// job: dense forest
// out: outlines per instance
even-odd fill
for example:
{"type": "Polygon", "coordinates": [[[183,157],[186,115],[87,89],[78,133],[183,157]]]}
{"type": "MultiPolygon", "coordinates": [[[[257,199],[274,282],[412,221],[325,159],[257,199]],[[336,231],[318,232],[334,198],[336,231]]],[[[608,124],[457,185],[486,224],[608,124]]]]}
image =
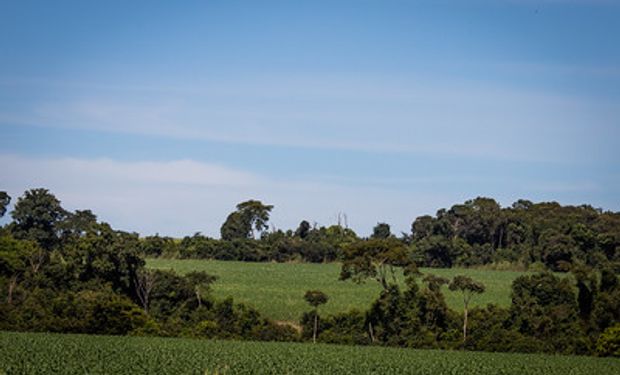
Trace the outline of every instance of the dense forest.
{"type": "MultiPolygon", "coordinates": [[[[493,199],[481,197],[437,211],[435,216],[420,216],[411,223],[411,233],[391,234],[389,223],[378,223],[370,237],[372,239],[397,239],[396,243],[406,246],[408,254],[418,266],[437,267],[464,267],[481,266],[518,269],[569,271],[574,264],[597,268],[620,261],[620,213],[607,212],[588,206],[563,206],[555,202],[541,203],[519,200],[510,207],[503,208],[493,199]]],[[[237,210],[231,213],[221,227],[221,240],[205,237],[199,233],[184,238],[179,242],[167,237],[153,236],[144,238],[142,251],[149,256],[252,261],[291,261],[328,262],[341,259],[345,248],[362,240],[353,230],[338,224],[326,227],[314,225],[303,219],[296,230],[268,230],[269,213],[273,207],[257,201],[247,201],[238,205],[237,210]]]]}
{"type": "MultiPolygon", "coordinates": [[[[392,234],[388,224],[380,222],[366,239],[343,225],[320,227],[303,220],[295,230],[269,230],[269,216],[273,207],[258,201],[241,202],[221,225],[221,239],[211,239],[198,233],[180,240],[158,236],[145,237],[113,229],[109,224],[103,223],[89,210],[67,212],[57,198],[46,189],[32,189],[19,198],[10,214],[13,220],[0,230],[0,330],[229,338],[259,340],[310,340],[330,343],[502,351],[613,355],[620,356],[620,285],[617,275],[620,268],[620,214],[582,206],[563,206],[557,203],[535,203],[521,200],[506,209],[490,198],[477,198],[413,220],[410,233],[392,234]],[[322,316],[320,306],[330,298],[317,290],[306,293],[309,310],[300,320],[301,331],[292,325],[271,321],[252,308],[229,299],[216,300],[209,289],[215,277],[198,271],[182,276],[166,271],[145,269],[145,258],[155,256],[254,261],[276,261],[341,262],[340,280],[379,282],[383,291],[367,310],[322,316]],[[468,309],[468,302],[474,294],[484,293],[485,285],[461,275],[449,280],[431,275],[421,276],[418,266],[507,268],[540,271],[517,278],[512,286],[512,304],[508,309],[495,306],[468,309]],[[464,311],[449,310],[442,293],[442,285],[463,294],[464,311]],[[400,286],[393,281],[395,272],[404,272],[407,284],[400,286]],[[563,277],[550,271],[566,272],[563,277]]],[[[5,215],[11,199],[5,192],[0,192],[0,216],[5,215]]]]}

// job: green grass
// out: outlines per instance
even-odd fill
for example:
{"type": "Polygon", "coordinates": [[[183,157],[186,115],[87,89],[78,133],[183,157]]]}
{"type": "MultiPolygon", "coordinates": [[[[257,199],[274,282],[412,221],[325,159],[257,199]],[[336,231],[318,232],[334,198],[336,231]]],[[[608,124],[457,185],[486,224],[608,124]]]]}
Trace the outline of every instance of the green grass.
{"type": "Polygon", "coordinates": [[[342,346],[319,344],[242,342],[140,337],[72,335],[33,333],[16,333],[0,332],[0,373],[13,374],[210,374],[409,374],[517,374],[521,375],[538,374],[595,374],[600,375],[620,373],[620,360],[607,358],[496,353],[403,349],[395,348],[342,346]]]}
{"type": "MultiPolygon", "coordinates": [[[[302,297],[306,291],[312,289],[321,290],[329,296],[329,302],[320,309],[327,313],[343,312],[355,308],[361,310],[367,309],[380,292],[381,288],[376,281],[368,281],[363,284],[357,284],[338,280],[340,265],[335,263],[325,264],[291,263],[256,263],[227,261],[157,259],[147,259],[147,267],[161,269],[171,269],[182,274],[193,271],[204,271],[219,277],[213,286],[214,294],[219,298],[231,296],[237,301],[252,305],[267,316],[277,320],[298,321],[303,312],[311,310],[302,297]]],[[[510,306],[511,281],[524,273],[519,272],[466,269],[422,269],[422,273],[431,273],[448,278],[461,274],[469,276],[483,283],[486,287],[486,293],[473,297],[472,304],[484,306],[490,302],[503,306],[510,306]]],[[[460,294],[444,288],[447,302],[450,307],[459,311],[464,307],[460,294]]],[[[401,276],[398,281],[403,281],[401,276]]]]}

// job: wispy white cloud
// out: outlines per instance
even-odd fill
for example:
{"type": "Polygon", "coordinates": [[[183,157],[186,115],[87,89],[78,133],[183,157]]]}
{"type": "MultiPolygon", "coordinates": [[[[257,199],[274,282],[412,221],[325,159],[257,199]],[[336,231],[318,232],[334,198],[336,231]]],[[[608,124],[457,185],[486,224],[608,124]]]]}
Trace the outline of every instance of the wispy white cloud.
{"type": "Polygon", "coordinates": [[[364,81],[344,79],[327,81],[308,80],[239,82],[211,85],[205,84],[204,88],[179,88],[168,92],[146,88],[142,91],[97,88],[81,89],[72,94],[35,101],[28,110],[14,111],[10,108],[0,108],[0,122],[67,128],[93,129],[111,132],[153,135],[186,139],[201,139],[220,142],[376,152],[409,153],[538,161],[561,161],[574,158],[573,150],[578,144],[596,143],[599,152],[610,153],[614,146],[610,140],[619,131],[615,121],[620,115],[617,103],[591,100],[587,98],[533,91],[499,88],[469,83],[445,84],[413,79],[406,82],[364,81]]]}

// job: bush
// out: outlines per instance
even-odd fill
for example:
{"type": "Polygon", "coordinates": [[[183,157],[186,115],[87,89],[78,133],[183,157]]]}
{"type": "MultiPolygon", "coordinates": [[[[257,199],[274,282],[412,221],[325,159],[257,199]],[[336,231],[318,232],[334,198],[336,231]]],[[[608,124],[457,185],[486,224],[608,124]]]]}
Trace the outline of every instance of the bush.
{"type": "Polygon", "coordinates": [[[605,356],[609,356],[620,357],[620,323],[619,323],[607,328],[600,336],[597,342],[596,347],[596,351],[598,355],[605,356]]]}

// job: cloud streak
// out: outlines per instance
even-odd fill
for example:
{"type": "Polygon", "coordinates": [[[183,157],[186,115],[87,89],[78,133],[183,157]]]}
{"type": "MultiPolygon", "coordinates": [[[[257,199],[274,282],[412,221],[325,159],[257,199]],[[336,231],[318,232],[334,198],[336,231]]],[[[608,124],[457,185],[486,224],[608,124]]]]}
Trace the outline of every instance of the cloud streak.
{"type": "Polygon", "coordinates": [[[63,96],[50,96],[32,103],[30,108],[16,112],[10,108],[0,109],[0,122],[64,128],[90,129],[116,133],[127,133],[231,143],[391,153],[400,153],[493,158],[528,161],[566,161],[574,158],[573,151],[577,144],[596,145],[601,157],[608,158],[616,146],[611,139],[618,134],[618,125],[614,119],[620,118],[617,103],[591,100],[573,96],[514,89],[501,89],[472,83],[444,85],[416,80],[398,84],[371,81],[363,82],[342,79],[331,81],[250,82],[213,85],[200,89],[177,89],[166,93],[155,89],[143,91],[104,89],[79,90],[63,96]]]}

